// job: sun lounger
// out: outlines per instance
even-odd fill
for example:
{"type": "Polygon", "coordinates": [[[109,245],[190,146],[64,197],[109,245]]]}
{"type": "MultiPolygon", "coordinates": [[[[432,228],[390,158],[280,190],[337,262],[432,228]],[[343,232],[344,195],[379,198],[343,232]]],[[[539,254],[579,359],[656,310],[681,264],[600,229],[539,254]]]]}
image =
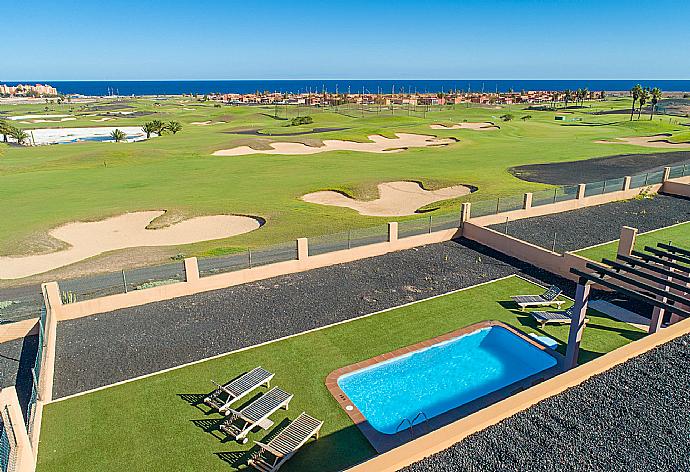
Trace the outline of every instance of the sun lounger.
{"type": "Polygon", "coordinates": [[[541,295],[517,295],[511,297],[516,304],[523,310],[528,307],[554,306],[558,307],[566,301],[557,300],[557,297],[562,293],[561,289],[555,286],[552,286],[541,295]]]}
{"type": "Polygon", "coordinates": [[[266,444],[256,441],[254,443],[262,449],[255,453],[249,461],[249,465],[262,472],[275,472],[287,461],[312,437],[318,439],[320,429],[323,425],[323,421],[318,420],[303,412],[283,430],[266,444]]]}
{"type": "Polygon", "coordinates": [[[260,386],[265,385],[270,389],[270,382],[275,375],[260,367],[257,367],[252,370],[233,380],[223,385],[213,382],[218,388],[203,400],[205,404],[217,410],[221,413],[226,413],[230,406],[235,402],[246,396],[260,386]]]}
{"type": "MultiPolygon", "coordinates": [[[[539,323],[542,328],[547,324],[571,324],[573,313],[573,306],[564,311],[538,311],[530,312],[530,315],[539,323]]],[[[585,319],[585,324],[590,320],[585,319]]]]}
{"type": "Polygon", "coordinates": [[[248,440],[246,436],[256,427],[264,429],[269,429],[274,423],[268,418],[274,413],[281,408],[288,409],[289,403],[294,396],[277,387],[275,387],[239,411],[233,409],[229,409],[228,417],[220,426],[220,430],[245,445],[248,440]]]}

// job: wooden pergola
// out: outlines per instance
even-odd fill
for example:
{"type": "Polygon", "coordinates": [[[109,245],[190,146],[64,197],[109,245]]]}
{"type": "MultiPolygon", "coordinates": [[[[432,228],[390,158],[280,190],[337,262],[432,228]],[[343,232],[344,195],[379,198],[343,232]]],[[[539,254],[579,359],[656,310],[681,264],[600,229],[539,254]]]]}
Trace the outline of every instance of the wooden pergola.
{"type": "Polygon", "coordinates": [[[578,277],[573,317],[570,327],[566,357],[566,369],[576,367],[581,339],[584,329],[591,285],[596,284],[653,307],[653,313],[650,323],[649,334],[660,330],[665,313],[670,313],[673,319],[690,317],[690,250],[669,244],[658,243],[656,247],[645,246],[644,251],[633,250],[630,255],[618,254],[616,260],[604,259],[601,264],[592,262],[586,264],[587,271],[572,267],[569,271],[578,277]]]}

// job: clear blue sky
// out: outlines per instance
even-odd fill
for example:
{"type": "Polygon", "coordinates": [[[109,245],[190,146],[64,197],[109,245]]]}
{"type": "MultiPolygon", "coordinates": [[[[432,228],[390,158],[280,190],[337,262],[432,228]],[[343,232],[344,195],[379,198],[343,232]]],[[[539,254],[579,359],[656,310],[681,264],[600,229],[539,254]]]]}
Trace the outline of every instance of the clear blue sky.
{"type": "Polygon", "coordinates": [[[2,10],[0,24],[6,49],[0,62],[0,80],[139,80],[192,79],[384,79],[388,78],[425,79],[690,79],[689,1],[520,0],[338,1],[265,0],[261,1],[182,0],[90,1],[33,0],[30,5],[12,4],[2,10]]]}

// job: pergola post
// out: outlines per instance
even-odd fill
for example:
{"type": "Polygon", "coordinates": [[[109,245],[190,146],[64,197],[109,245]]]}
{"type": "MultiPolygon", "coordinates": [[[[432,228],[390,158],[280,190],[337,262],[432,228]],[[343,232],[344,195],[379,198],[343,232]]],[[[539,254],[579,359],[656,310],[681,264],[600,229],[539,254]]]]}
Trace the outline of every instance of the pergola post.
{"type": "Polygon", "coordinates": [[[589,282],[581,278],[577,284],[575,302],[573,313],[573,317],[571,321],[566,352],[565,371],[577,367],[579,350],[581,341],[585,326],[586,312],[587,312],[591,285],[589,282]]]}

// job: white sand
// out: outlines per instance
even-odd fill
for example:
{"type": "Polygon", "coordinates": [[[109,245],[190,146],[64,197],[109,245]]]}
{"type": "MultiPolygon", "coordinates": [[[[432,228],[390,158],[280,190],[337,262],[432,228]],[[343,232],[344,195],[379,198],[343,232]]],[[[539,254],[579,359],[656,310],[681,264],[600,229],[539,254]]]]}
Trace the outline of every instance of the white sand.
{"type": "Polygon", "coordinates": [[[451,126],[446,126],[442,124],[434,124],[430,125],[431,130],[432,129],[448,130],[455,129],[467,129],[481,131],[491,131],[499,129],[499,127],[490,122],[464,122],[459,124],[455,124],[451,126]]]}
{"type": "Polygon", "coordinates": [[[443,139],[432,136],[406,133],[396,133],[397,138],[390,139],[379,135],[368,135],[369,142],[361,143],[352,141],[336,140],[323,140],[323,146],[308,146],[302,143],[286,142],[276,142],[269,144],[272,148],[268,150],[256,150],[246,145],[214,152],[213,155],[224,156],[235,156],[251,154],[272,154],[295,155],[312,154],[340,150],[379,153],[399,152],[407,148],[446,145],[458,142],[453,139],[443,139]]]}
{"type": "Polygon", "coordinates": [[[379,196],[376,200],[368,201],[355,200],[335,191],[321,191],[303,195],[302,200],[312,203],[350,208],[365,216],[401,216],[412,215],[419,208],[432,203],[462,196],[471,193],[470,188],[462,185],[448,187],[433,191],[424,190],[417,182],[399,181],[383,183],[378,185],[379,196]]]}
{"type": "MultiPolygon", "coordinates": [[[[67,118],[62,118],[58,120],[38,119],[32,120],[28,123],[32,123],[36,124],[41,123],[57,123],[76,120],[76,118],[72,117],[65,117],[67,118]]],[[[27,123],[26,121],[22,121],[22,123],[27,123]]]]}
{"type": "Polygon", "coordinates": [[[107,117],[103,117],[99,119],[92,120],[90,121],[97,122],[102,122],[112,120],[115,118],[107,117]]]}
{"type": "Polygon", "coordinates": [[[70,223],[50,231],[50,235],[69,244],[71,248],[48,254],[17,257],[0,257],[0,279],[15,279],[37,274],[72,264],[109,251],[142,246],[174,246],[209,240],[220,239],[249,232],[260,227],[259,221],[249,217],[228,215],[205,216],[189,219],[162,229],[149,230],[145,227],[154,219],[164,214],[164,211],[145,211],[126,214],[95,222],[80,222],[70,223]]]}
{"type": "Polygon", "coordinates": [[[606,144],[627,144],[652,148],[690,148],[690,143],[676,143],[668,142],[669,135],[655,135],[653,136],[627,137],[625,138],[616,138],[616,141],[611,141],[601,140],[595,141],[595,143],[606,144]]]}
{"type": "Polygon", "coordinates": [[[8,119],[11,120],[22,120],[31,119],[52,118],[59,118],[68,117],[71,115],[59,114],[44,114],[42,115],[39,114],[35,115],[25,115],[9,116],[8,119]]]}
{"type": "Polygon", "coordinates": [[[199,122],[191,122],[190,124],[194,125],[207,126],[217,124],[226,123],[222,121],[215,121],[207,120],[209,121],[199,122]]]}
{"type": "Polygon", "coordinates": [[[73,143],[71,142],[94,140],[101,140],[105,142],[111,141],[110,134],[116,129],[123,131],[127,136],[127,142],[146,140],[145,134],[140,127],[129,127],[107,127],[63,128],[39,128],[26,131],[29,136],[27,144],[32,144],[32,137],[35,145],[56,144],[73,143]]]}
{"type": "Polygon", "coordinates": [[[195,109],[193,108],[184,107],[183,110],[190,111],[195,111],[195,109]]]}

